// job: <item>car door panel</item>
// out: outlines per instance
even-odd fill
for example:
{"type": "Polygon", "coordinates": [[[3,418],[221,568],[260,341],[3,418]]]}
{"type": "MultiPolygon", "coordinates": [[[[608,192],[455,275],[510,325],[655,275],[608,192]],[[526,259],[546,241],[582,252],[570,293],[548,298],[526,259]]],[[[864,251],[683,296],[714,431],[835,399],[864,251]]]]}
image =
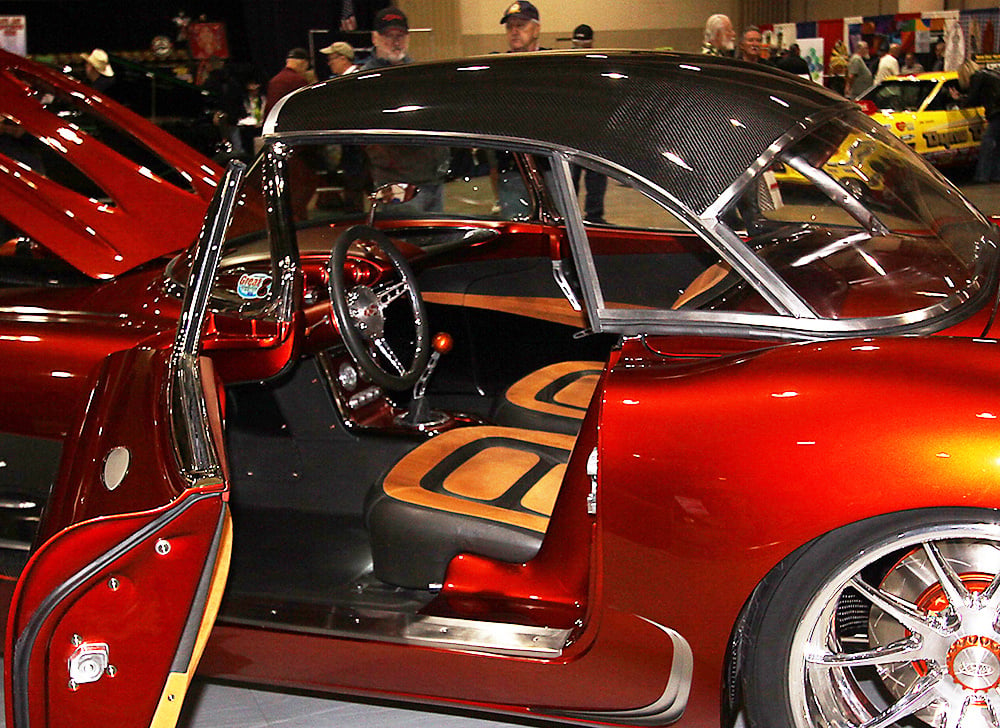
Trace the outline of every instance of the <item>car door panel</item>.
{"type": "MultiPolygon", "coordinates": [[[[75,506],[49,509],[45,530],[52,534],[28,562],[15,591],[8,620],[6,673],[7,723],[11,727],[102,725],[131,726],[173,726],[216,613],[228,567],[231,536],[226,479],[211,474],[188,482],[178,472],[178,455],[163,425],[150,437],[147,424],[170,422],[169,387],[163,386],[170,352],[128,351],[110,356],[94,392],[88,412],[103,426],[87,427],[71,450],[58,496],[61,503],[71,495],[75,506]]],[[[217,403],[211,367],[202,360],[205,399],[217,403]]],[[[218,406],[205,407],[210,429],[217,438],[221,422],[218,406]]]]}

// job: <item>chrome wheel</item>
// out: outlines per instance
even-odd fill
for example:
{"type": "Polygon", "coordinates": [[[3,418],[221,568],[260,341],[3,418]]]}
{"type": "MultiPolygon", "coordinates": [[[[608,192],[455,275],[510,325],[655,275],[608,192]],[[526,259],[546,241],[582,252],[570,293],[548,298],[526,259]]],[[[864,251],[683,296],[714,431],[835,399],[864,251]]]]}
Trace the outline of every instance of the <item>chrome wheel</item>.
{"type": "Polygon", "coordinates": [[[889,531],[870,545],[856,544],[856,552],[825,577],[808,601],[790,641],[787,669],[787,695],[793,724],[801,728],[830,727],[934,726],[940,728],[1000,728],[1000,525],[989,523],[952,523],[889,531]]]}

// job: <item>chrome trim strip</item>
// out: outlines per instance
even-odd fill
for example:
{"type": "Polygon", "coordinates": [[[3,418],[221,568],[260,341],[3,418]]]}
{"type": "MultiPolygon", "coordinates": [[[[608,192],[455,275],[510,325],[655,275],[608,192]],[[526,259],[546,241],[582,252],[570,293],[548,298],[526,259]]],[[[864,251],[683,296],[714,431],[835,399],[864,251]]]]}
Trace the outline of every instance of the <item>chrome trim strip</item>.
{"type": "Polygon", "coordinates": [[[336,609],[319,617],[320,622],[301,605],[265,600],[242,608],[230,606],[226,613],[220,613],[219,623],[275,629],[303,634],[319,634],[335,638],[429,647],[437,649],[546,660],[560,658],[573,630],[404,613],[382,608],[345,609],[342,613],[336,609]]]}
{"type": "Polygon", "coordinates": [[[201,374],[201,360],[199,356],[185,354],[175,357],[172,363],[168,388],[169,415],[172,425],[175,455],[179,470],[191,487],[204,478],[222,478],[222,471],[209,423],[201,374]]]}
{"type": "Polygon", "coordinates": [[[859,225],[863,226],[869,234],[885,236],[890,234],[890,230],[877,217],[850,194],[825,172],[814,167],[799,156],[789,156],[782,158],[790,167],[811,182],[833,202],[842,206],[859,225]]]}
{"type": "Polygon", "coordinates": [[[673,646],[673,657],[667,682],[661,695],[657,700],[647,706],[633,709],[609,711],[565,712],[560,714],[581,719],[603,721],[627,725],[664,725],[679,720],[685,711],[693,678],[693,652],[688,642],[677,632],[642,616],[639,618],[662,631],[669,637],[673,646]]]}
{"type": "Polygon", "coordinates": [[[222,477],[221,468],[209,424],[201,377],[199,353],[209,300],[221,254],[223,240],[246,166],[234,160],[229,166],[206,215],[194,255],[191,271],[200,273],[186,288],[176,336],[171,354],[167,382],[167,400],[176,460],[181,473],[191,486],[202,477],[222,477]]]}
{"type": "Polygon", "coordinates": [[[242,162],[232,161],[228,167],[224,178],[206,214],[205,223],[200,233],[190,272],[202,271],[202,275],[194,280],[189,280],[185,294],[173,351],[174,358],[184,355],[197,355],[200,346],[201,336],[206,316],[207,303],[210,297],[216,270],[221,256],[223,239],[230,220],[230,212],[234,205],[238,186],[247,167],[242,162]]]}
{"type": "Polygon", "coordinates": [[[34,323],[50,323],[54,321],[61,323],[71,322],[76,323],[76,319],[85,318],[119,320],[127,319],[128,315],[123,313],[44,309],[39,307],[13,306],[0,307],[0,317],[13,317],[17,322],[34,323]]]}
{"type": "Polygon", "coordinates": [[[291,148],[287,145],[277,142],[269,146],[264,159],[263,180],[266,201],[270,203],[267,207],[267,218],[272,254],[272,272],[275,288],[268,303],[269,312],[280,322],[291,323],[296,307],[296,295],[301,287],[294,285],[300,270],[300,262],[290,198],[290,192],[285,182],[287,176],[286,167],[291,148]]]}
{"type": "Polygon", "coordinates": [[[571,630],[430,616],[418,617],[403,630],[403,641],[411,644],[453,650],[469,650],[501,655],[551,659],[561,656],[571,630]]]}
{"type": "MultiPolygon", "coordinates": [[[[797,295],[771,267],[749,249],[735,233],[718,219],[706,217],[702,219],[702,225],[718,238],[724,240],[726,245],[722,246],[720,254],[779,314],[786,314],[785,318],[817,320],[816,314],[801,297],[797,295]]],[[[725,312],[721,315],[729,317],[732,312],[725,312]]]]}
{"type": "MultiPolygon", "coordinates": [[[[871,333],[903,333],[939,329],[943,325],[932,320],[957,309],[939,304],[898,315],[863,319],[826,319],[818,317],[809,305],[735,235],[721,225],[715,216],[727,207],[757,173],[788,145],[810,133],[816,126],[841,113],[851,104],[843,104],[815,114],[795,125],[777,140],[711,205],[700,215],[686,207],[666,190],[650,180],[609,161],[570,149],[564,149],[522,138],[491,135],[474,136],[478,145],[545,155],[554,160],[588,159],[637,183],[637,189],[658,204],[668,203],[667,208],[735,269],[778,313],[774,315],[725,312],[612,309],[593,305],[600,297],[595,278],[587,278],[581,265],[594,275],[593,263],[581,264],[589,258],[585,228],[567,223],[570,243],[581,278],[585,304],[594,331],[641,335],[686,334],[805,340],[871,333]]],[[[469,134],[410,130],[335,129],[309,132],[283,132],[270,138],[298,144],[335,138],[368,140],[380,138],[468,142],[469,134]]],[[[556,194],[565,209],[571,209],[563,191],[556,194]]],[[[978,298],[976,289],[970,288],[969,298],[978,298]]]]}
{"type": "Polygon", "coordinates": [[[840,116],[845,109],[853,108],[853,102],[846,102],[832,108],[818,112],[795,124],[781,136],[774,140],[755,162],[737,178],[729,188],[723,192],[717,200],[705,210],[704,216],[721,216],[722,212],[738,197],[763,168],[769,165],[780,152],[795,142],[811,133],[817,126],[833,117],[840,116]]]}
{"type": "Polygon", "coordinates": [[[22,542],[8,539],[0,539],[0,550],[5,550],[18,551],[28,553],[31,549],[31,543],[27,541],[22,542]]]}
{"type": "Polygon", "coordinates": [[[587,235],[579,209],[576,195],[571,182],[571,172],[569,158],[566,153],[554,152],[550,158],[553,163],[553,178],[557,200],[564,211],[564,221],[578,274],[590,324],[593,331],[598,332],[602,331],[602,320],[600,313],[605,307],[595,264],[590,253],[587,235]]]}

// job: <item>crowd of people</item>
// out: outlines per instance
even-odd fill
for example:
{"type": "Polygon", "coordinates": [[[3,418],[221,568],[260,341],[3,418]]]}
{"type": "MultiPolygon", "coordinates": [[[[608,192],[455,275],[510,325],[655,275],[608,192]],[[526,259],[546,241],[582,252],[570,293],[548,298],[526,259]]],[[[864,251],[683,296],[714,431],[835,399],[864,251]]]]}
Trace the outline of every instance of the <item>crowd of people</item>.
{"type": "MultiPolygon", "coordinates": [[[[256,152],[263,123],[271,109],[288,94],[317,80],[309,50],[298,46],[287,51],[284,66],[265,83],[255,76],[235,83],[221,65],[209,74],[205,84],[214,86],[221,103],[215,118],[235,157],[249,158],[256,152]]],[[[417,185],[421,193],[409,204],[417,210],[441,210],[441,170],[447,167],[440,148],[421,148],[371,144],[364,148],[346,147],[341,150],[339,166],[349,205],[360,206],[363,192],[384,182],[409,182],[417,185]]],[[[406,14],[391,5],[362,20],[371,26],[371,48],[366,58],[348,42],[339,40],[319,49],[333,77],[413,62],[409,52],[410,27],[406,14]]],[[[924,72],[924,66],[912,51],[904,54],[900,43],[888,43],[881,54],[873,54],[868,42],[857,41],[850,56],[838,42],[823,75],[828,86],[852,99],[888,76],[924,72]]],[[[781,49],[767,44],[759,26],[748,25],[738,37],[729,16],[714,13],[705,20],[702,54],[731,57],[750,63],[768,64],[804,78],[814,78],[797,42],[781,49]]],[[[983,139],[983,148],[1000,146],[1000,77],[973,67],[959,80],[964,93],[956,94],[957,105],[986,105],[989,125],[983,139]]],[[[508,53],[541,51],[541,15],[534,3],[524,0],[509,4],[500,17],[508,53]]],[[[525,194],[510,155],[491,153],[488,165],[496,200],[495,211],[516,216],[515,206],[523,203],[525,194]]],[[[573,180],[578,190],[583,181],[585,220],[603,223],[607,177],[593,170],[573,167],[573,180]]],[[[101,92],[111,93],[115,74],[106,52],[96,49],[84,56],[86,82],[101,92]]],[[[574,48],[589,48],[594,46],[594,30],[589,24],[579,24],[568,39],[574,48]]],[[[358,27],[353,1],[345,0],[338,15],[341,30],[355,31],[358,27]]],[[[939,42],[928,64],[931,70],[942,70],[946,44],[939,42]]],[[[977,180],[1000,180],[1000,162],[977,171],[977,180]]]]}
{"type": "MultiPolygon", "coordinates": [[[[926,71],[940,71],[944,69],[945,42],[941,41],[934,46],[932,60],[926,68],[913,51],[904,52],[901,44],[894,42],[881,45],[881,53],[874,54],[867,40],[856,41],[852,54],[848,55],[841,42],[835,45],[826,68],[818,69],[828,86],[851,98],[855,98],[874,84],[894,75],[922,73],[926,71]]],[[[749,25],[738,39],[730,20],[726,15],[714,14],[707,19],[704,30],[703,54],[732,57],[751,63],[764,63],[807,78],[812,77],[811,68],[802,56],[799,44],[793,43],[786,48],[776,48],[765,43],[760,27],[749,25]]]]}

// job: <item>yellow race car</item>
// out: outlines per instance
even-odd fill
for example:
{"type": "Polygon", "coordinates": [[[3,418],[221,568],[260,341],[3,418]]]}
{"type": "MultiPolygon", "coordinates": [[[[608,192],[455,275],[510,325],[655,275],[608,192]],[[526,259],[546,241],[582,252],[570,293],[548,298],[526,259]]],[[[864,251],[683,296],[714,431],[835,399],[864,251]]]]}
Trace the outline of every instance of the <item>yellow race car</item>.
{"type": "Polygon", "coordinates": [[[867,113],[934,165],[941,168],[975,163],[981,138],[985,125],[982,108],[959,108],[949,93],[949,88],[957,86],[957,74],[953,72],[932,72],[913,75],[890,77],[867,91],[858,100],[867,113]]]}

